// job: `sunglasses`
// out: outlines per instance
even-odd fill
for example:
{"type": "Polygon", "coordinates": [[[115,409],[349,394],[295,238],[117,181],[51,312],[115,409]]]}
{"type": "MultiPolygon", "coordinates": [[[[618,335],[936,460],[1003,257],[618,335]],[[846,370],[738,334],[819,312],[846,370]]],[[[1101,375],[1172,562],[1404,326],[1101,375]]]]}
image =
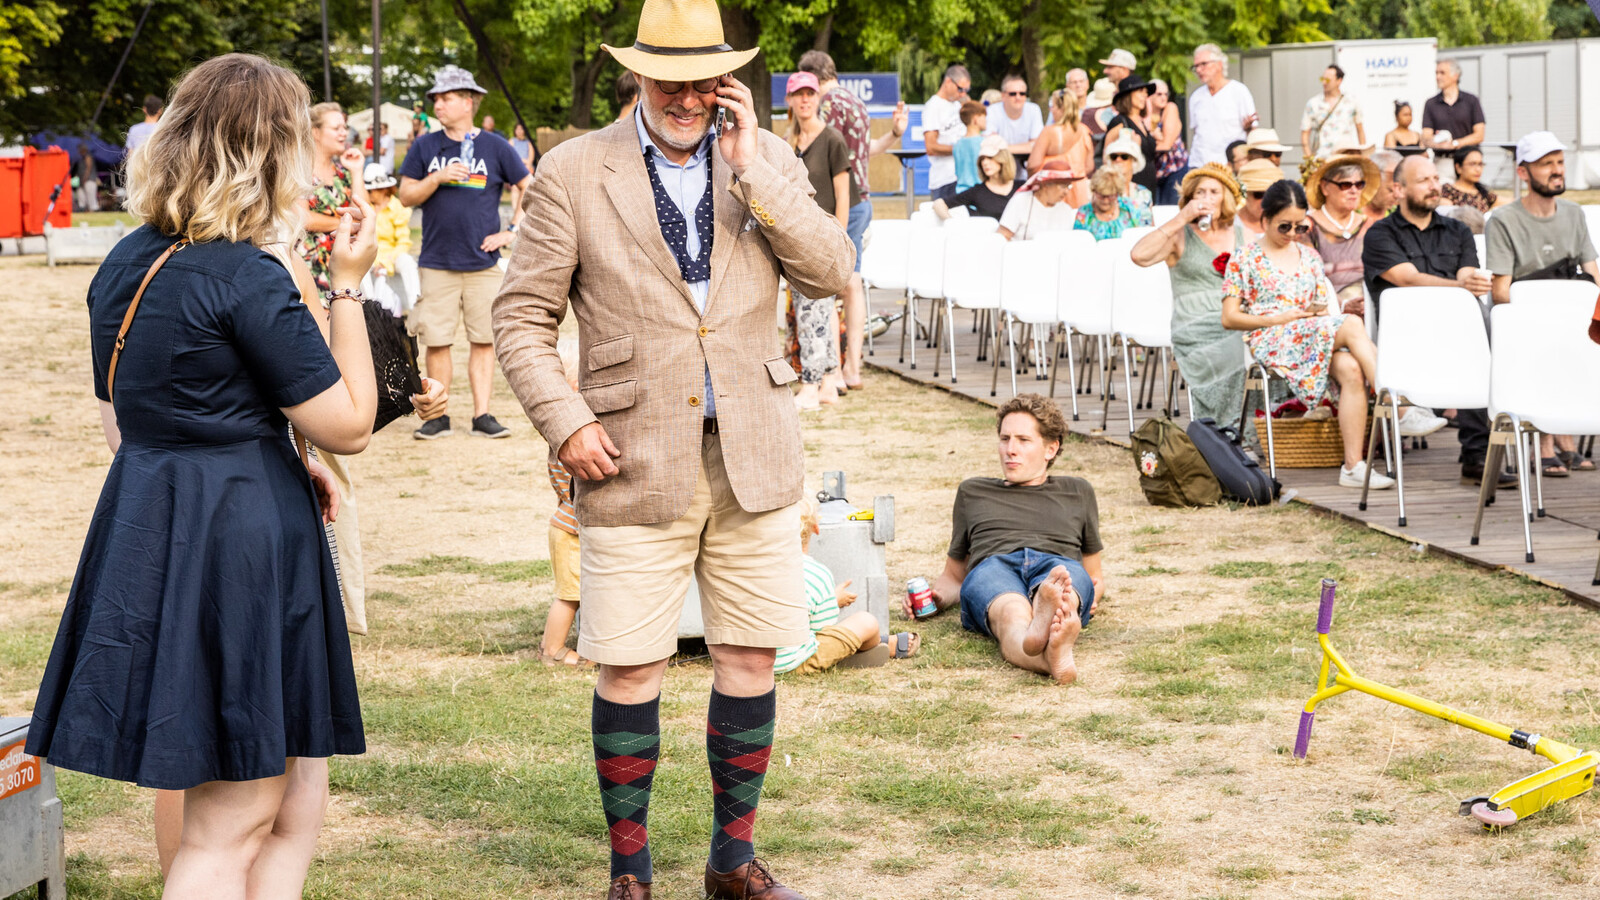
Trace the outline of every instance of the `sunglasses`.
{"type": "Polygon", "coordinates": [[[1246,193],[1249,198],[1258,200],[1263,199],[1266,192],[1264,191],[1247,191],[1246,193]]]}
{"type": "Polygon", "coordinates": [[[1281,223],[1277,226],[1278,233],[1282,235],[1288,235],[1292,233],[1298,236],[1308,234],[1312,225],[1308,222],[1303,221],[1299,224],[1281,223]]]}
{"type": "Polygon", "coordinates": [[[1093,196],[1096,199],[1108,201],[1114,201],[1120,198],[1120,194],[1114,194],[1094,193],[1093,196]]]}
{"type": "Polygon", "coordinates": [[[1130,161],[1130,163],[1134,159],[1131,155],[1116,153],[1108,156],[1108,159],[1113,162],[1130,161]]]}
{"type": "Polygon", "coordinates": [[[958,85],[957,90],[959,94],[970,94],[970,86],[964,87],[958,85]]]}
{"type": "Polygon", "coordinates": [[[656,88],[662,93],[668,95],[675,95],[681,92],[687,84],[691,86],[694,92],[704,94],[713,93],[720,84],[721,76],[689,82],[677,81],[655,81],[656,88]]]}
{"type": "Polygon", "coordinates": [[[1218,60],[1206,60],[1208,61],[1199,62],[1192,64],[1190,68],[1193,71],[1197,71],[1206,66],[1216,64],[1218,60]]]}
{"type": "Polygon", "coordinates": [[[1356,190],[1364,189],[1366,185],[1365,179],[1353,181],[1328,181],[1329,184],[1341,191],[1356,190]]]}
{"type": "Polygon", "coordinates": [[[1007,91],[1004,96],[1015,97],[1023,97],[1027,96],[1027,91],[1007,91]]]}

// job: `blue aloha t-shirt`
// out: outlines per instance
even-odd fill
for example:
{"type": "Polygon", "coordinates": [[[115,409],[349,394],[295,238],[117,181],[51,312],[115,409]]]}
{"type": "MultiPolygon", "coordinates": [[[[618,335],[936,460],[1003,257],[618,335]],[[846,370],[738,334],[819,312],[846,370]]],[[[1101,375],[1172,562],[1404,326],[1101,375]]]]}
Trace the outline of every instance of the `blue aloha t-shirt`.
{"type": "MultiPolygon", "coordinates": [[[[530,173],[507,141],[495,134],[474,129],[472,176],[466,181],[442,185],[420,207],[423,211],[423,237],[418,266],[451,271],[480,271],[496,265],[501,253],[480,250],[482,239],[501,229],[499,202],[505,185],[519,183],[530,173]]],[[[443,130],[423,134],[410,145],[401,167],[400,176],[420,180],[460,159],[461,142],[449,139],[443,130]]]]}

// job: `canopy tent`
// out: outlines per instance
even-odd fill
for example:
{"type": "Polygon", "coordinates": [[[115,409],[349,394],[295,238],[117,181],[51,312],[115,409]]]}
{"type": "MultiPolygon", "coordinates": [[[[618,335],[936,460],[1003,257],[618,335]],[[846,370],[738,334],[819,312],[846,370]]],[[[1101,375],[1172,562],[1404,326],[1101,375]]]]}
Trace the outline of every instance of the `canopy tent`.
{"type": "MultiPolygon", "coordinates": [[[[384,102],[382,106],[381,121],[390,128],[390,136],[399,141],[409,139],[411,131],[412,111],[392,103],[384,102]]],[[[350,128],[360,131],[364,138],[370,135],[373,116],[372,108],[365,108],[351,113],[346,120],[350,128]]]]}

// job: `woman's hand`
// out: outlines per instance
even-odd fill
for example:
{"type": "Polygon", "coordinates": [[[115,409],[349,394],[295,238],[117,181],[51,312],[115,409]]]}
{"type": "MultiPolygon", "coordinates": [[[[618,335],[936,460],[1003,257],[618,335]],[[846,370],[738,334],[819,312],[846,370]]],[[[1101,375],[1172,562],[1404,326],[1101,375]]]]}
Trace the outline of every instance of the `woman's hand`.
{"type": "Polygon", "coordinates": [[[359,231],[350,215],[342,216],[335,234],[329,260],[330,285],[335,289],[355,289],[370,269],[377,256],[375,233],[376,218],[369,204],[362,198],[356,197],[355,202],[361,212],[359,231]]]}
{"type": "Polygon", "coordinates": [[[322,520],[326,525],[335,522],[340,506],[340,490],[332,472],[325,464],[315,459],[308,459],[307,466],[322,514],[322,520]]]}
{"type": "Polygon", "coordinates": [[[1206,215],[1215,216],[1215,211],[1210,203],[1196,197],[1191,199],[1189,203],[1183,207],[1180,213],[1185,223],[1193,222],[1206,215]]]}
{"type": "Polygon", "coordinates": [[[340,155],[339,159],[342,164],[353,173],[354,180],[361,180],[366,156],[360,147],[352,146],[346,148],[340,155]]]}
{"type": "Polygon", "coordinates": [[[1306,308],[1296,308],[1268,317],[1269,325],[1285,325],[1301,319],[1314,317],[1318,314],[1306,308]]]}
{"type": "Polygon", "coordinates": [[[435,419],[443,415],[447,410],[448,394],[446,386],[441,382],[428,378],[422,377],[423,393],[412,395],[411,400],[418,415],[424,421],[435,419]]]}

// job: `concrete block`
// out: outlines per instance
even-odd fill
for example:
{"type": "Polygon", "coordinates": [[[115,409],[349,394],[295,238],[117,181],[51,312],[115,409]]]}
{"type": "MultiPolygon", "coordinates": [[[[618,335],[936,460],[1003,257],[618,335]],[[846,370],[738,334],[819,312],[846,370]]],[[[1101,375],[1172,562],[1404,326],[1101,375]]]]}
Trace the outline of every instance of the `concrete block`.
{"type": "Polygon", "coordinates": [[[100,263],[128,231],[127,226],[119,222],[109,226],[93,226],[81,225],[76,227],[57,229],[47,224],[45,228],[45,246],[48,265],[53,267],[59,262],[84,263],[100,263]]]}
{"type": "Polygon", "coordinates": [[[64,833],[61,802],[56,796],[55,767],[21,752],[31,720],[25,718],[0,718],[0,897],[8,897],[30,886],[37,886],[39,900],[66,900],[64,833]]]}

